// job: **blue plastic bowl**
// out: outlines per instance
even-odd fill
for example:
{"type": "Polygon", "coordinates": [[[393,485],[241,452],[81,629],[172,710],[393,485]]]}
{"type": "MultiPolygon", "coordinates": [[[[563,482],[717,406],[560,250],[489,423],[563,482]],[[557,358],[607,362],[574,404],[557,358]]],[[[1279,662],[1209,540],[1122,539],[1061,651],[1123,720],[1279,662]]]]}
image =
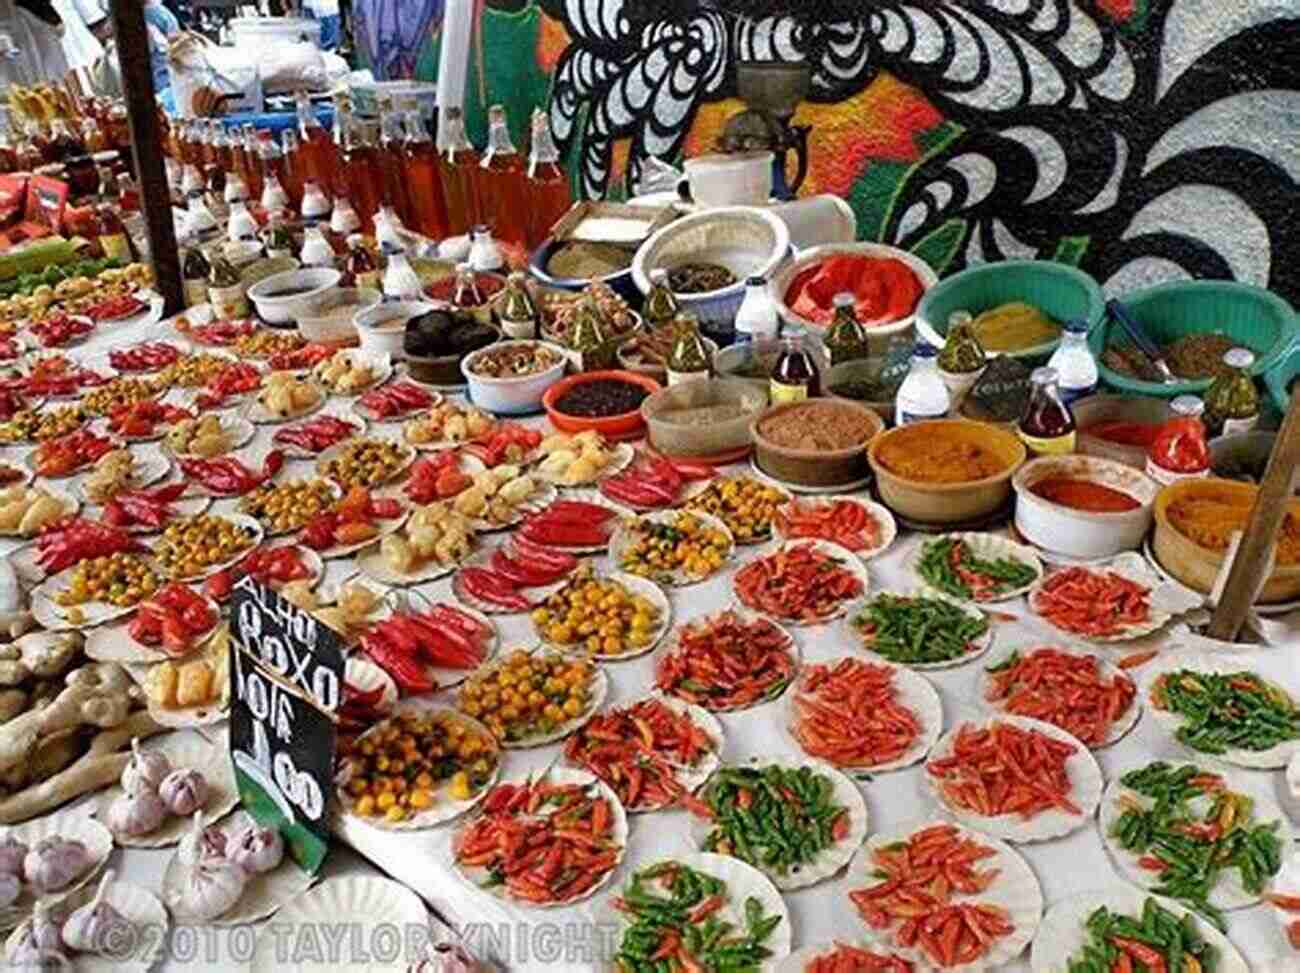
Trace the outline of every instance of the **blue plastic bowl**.
{"type": "Polygon", "coordinates": [[[545,269],[551,256],[560,244],[549,236],[531,254],[529,262],[529,270],[532,276],[542,284],[554,288],[579,293],[586,289],[593,281],[599,281],[607,285],[634,308],[639,308],[643,298],[635,283],[629,257],[629,266],[622,271],[596,278],[564,278],[551,275],[545,269]]]}

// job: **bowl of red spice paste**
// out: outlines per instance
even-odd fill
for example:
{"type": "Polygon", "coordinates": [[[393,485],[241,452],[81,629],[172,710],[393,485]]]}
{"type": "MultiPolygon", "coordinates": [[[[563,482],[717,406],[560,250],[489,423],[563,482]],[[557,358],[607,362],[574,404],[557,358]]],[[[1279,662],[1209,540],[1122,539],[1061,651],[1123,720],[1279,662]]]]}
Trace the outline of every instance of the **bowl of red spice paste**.
{"type": "Polygon", "coordinates": [[[780,269],[769,282],[769,292],[783,321],[807,328],[826,330],[833,316],[833,299],[837,293],[848,292],[855,296],[855,313],[866,328],[869,339],[883,338],[906,331],[914,325],[916,310],[924,293],[938,282],[937,275],[924,260],[901,249],[874,243],[827,244],[811,248],[780,269]]]}
{"type": "Polygon", "coordinates": [[[1078,431],[1078,452],[1119,462],[1138,469],[1145,469],[1147,453],[1161,426],[1171,415],[1167,400],[1143,396],[1112,394],[1097,394],[1076,401],[1071,405],[1078,431]]]}
{"type": "Polygon", "coordinates": [[[1016,496],[1015,524],[1023,538],[1045,550],[1076,558],[1104,558],[1139,546],[1152,525],[1154,501],[1161,487],[1144,473],[1121,462],[1082,454],[1040,457],[1023,465],[1011,480],[1016,496]]]}

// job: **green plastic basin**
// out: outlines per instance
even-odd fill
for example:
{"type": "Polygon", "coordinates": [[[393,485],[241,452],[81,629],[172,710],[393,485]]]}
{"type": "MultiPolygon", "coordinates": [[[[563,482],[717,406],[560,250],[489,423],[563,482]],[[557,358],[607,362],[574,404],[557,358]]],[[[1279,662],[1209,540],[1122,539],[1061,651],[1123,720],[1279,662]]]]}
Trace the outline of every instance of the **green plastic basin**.
{"type": "Polygon", "coordinates": [[[1272,366],[1264,373],[1264,381],[1274,405],[1280,414],[1285,415],[1289,407],[1291,397],[1289,387],[1293,380],[1300,375],[1300,337],[1296,338],[1272,366]]]}

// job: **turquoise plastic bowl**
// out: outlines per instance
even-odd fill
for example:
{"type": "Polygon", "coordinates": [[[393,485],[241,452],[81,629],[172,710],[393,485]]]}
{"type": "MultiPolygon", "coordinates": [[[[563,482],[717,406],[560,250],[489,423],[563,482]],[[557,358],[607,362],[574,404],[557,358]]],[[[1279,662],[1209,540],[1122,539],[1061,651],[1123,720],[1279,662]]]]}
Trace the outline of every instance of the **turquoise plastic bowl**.
{"type": "MultiPolygon", "coordinates": [[[[944,279],[924,294],[918,308],[918,331],[923,338],[941,347],[945,339],[948,320],[953,311],[966,310],[974,315],[1009,302],[1023,302],[1036,307],[1060,324],[1074,318],[1083,318],[1093,327],[1104,315],[1104,298],[1100,286],[1089,274],[1065,264],[1042,260],[1021,260],[985,264],[969,268],[944,279]]],[[[1047,358],[1059,343],[1059,338],[1009,354],[1013,357],[1032,360],[1047,358]]]]}
{"type": "MultiPolygon", "coordinates": [[[[1193,333],[1223,333],[1240,346],[1251,349],[1257,356],[1251,372],[1258,377],[1276,365],[1296,339],[1298,325],[1293,310],[1285,300],[1261,287],[1228,281],[1191,281],[1169,283],[1133,292],[1120,299],[1155,343],[1162,346],[1193,333]]],[[[1130,393],[1169,398],[1183,394],[1205,392],[1211,379],[1184,380],[1166,384],[1134,378],[1111,370],[1101,358],[1111,339],[1120,344],[1131,343],[1120,325],[1108,318],[1090,333],[1089,346],[1097,358],[1102,379],[1110,387],[1130,393]]]]}
{"type": "Polygon", "coordinates": [[[1300,375],[1300,337],[1298,335],[1277,361],[1264,375],[1264,381],[1274,405],[1280,414],[1285,415],[1289,407],[1291,396],[1288,388],[1292,381],[1300,375]]]}

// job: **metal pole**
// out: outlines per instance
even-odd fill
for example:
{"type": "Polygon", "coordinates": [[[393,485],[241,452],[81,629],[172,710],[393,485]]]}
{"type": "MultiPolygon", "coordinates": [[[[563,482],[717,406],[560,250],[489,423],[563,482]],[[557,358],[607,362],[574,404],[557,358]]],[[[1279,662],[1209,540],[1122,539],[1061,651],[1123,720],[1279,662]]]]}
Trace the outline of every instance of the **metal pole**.
{"type": "Polygon", "coordinates": [[[121,75],[131,130],[135,168],[139,180],[140,198],[158,290],[165,300],[164,315],[179,313],[183,306],[183,292],[180,262],[175,238],[170,193],[163,162],[161,133],[156,107],[147,30],[140,0],[117,0],[110,3],[121,75]]]}

